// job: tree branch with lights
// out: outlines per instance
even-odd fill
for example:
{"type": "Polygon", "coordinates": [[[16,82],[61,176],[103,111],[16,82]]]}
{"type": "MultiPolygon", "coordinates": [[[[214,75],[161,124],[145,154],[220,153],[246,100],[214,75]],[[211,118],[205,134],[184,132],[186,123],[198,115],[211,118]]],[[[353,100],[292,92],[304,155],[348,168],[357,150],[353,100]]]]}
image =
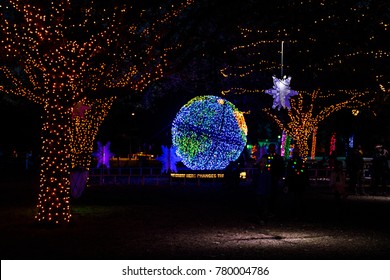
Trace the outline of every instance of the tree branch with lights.
{"type": "MultiPolygon", "coordinates": [[[[262,109],[277,125],[281,131],[284,131],[293,138],[300,151],[300,155],[305,159],[309,154],[309,139],[317,130],[320,123],[331,115],[345,108],[352,108],[354,109],[368,106],[373,100],[372,98],[367,100],[367,96],[370,96],[368,92],[351,92],[339,91],[336,95],[340,98],[341,94],[345,99],[337,103],[321,108],[319,100],[326,98],[332,98],[331,94],[324,92],[320,95],[323,98],[319,98],[320,90],[314,90],[311,94],[305,93],[301,93],[297,96],[291,99],[291,109],[287,111],[288,121],[281,121],[282,117],[274,113],[268,108],[262,109]],[[307,105],[305,104],[305,100],[310,100],[307,105]]],[[[320,103],[324,103],[323,99],[320,103]]]]}
{"type": "Polygon", "coordinates": [[[2,62],[0,68],[0,91],[7,94],[21,95],[43,106],[42,121],[42,140],[40,184],[36,218],[38,222],[58,224],[71,221],[70,200],[70,172],[72,168],[89,169],[94,140],[100,127],[122,87],[129,92],[141,92],[152,82],[164,75],[164,69],[168,63],[168,55],[175,47],[164,45],[162,38],[176,17],[191,4],[192,0],[183,1],[176,5],[155,9],[153,16],[148,16],[148,9],[135,10],[131,7],[124,6],[97,7],[85,2],[73,3],[69,0],[53,1],[45,5],[40,2],[24,0],[1,1],[0,8],[0,47],[2,62]],[[105,95],[108,91],[115,94],[105,95]]]}
{"type": "MultiPolygon", "coordinates": [[[[322,121],[343,108],[361,108],[369,105],[370,116],[383,107],[382,97],[388,90],[388,60],[390,53],[382,47],[387,35],[388,25],[384,24],[389,14],[380,6],[386,1],[368,2],[359,2],[348,1],[336,4],[330,1],[317,2],[290,1],[276,4],[263,2],[255,18],[246,17],[247,21],[238,27],[241,36],[237,44],[226,51],[227,59],[232,62],[219,71],[224,79],[224,87],[222,94],[233,100],[245,100],[241,102],[252,112],[266,112],[281,130],[285,130],[301,147],[301,154],[308,155],[308,140],[322,121]],[[273,108],[280,108],[289,104],[280,102],[281,91],[276,88],[274,75],[282,70],[280,78],[284,79],[283,69],[293,77],[295,86],[310,93],[305,93],[306,97],[296,95],[291,101],[291,110],[287,113],[283,111],[277,113],[269,109],[266,94],[272,93],[274,98],[273,108]],[[274,80],[274,89],[269,89],[272,76],[274,80]],[[249,98],[258,102],[255,109],[249,98]],[[283,41],[286,45],[283,62],[283,41]],[[321,87],[321,91],[313,90],[321,87]],[[282,43],[282,50],[278,50],[282,43]],[[322,108],[318,107],[323,103],[322,108]]],[[[262,125],[258,117],[252,121],[256,122],[256,126],[262,125]]],[[[253,6],[261,5],[253,2],[253,6]]]]}

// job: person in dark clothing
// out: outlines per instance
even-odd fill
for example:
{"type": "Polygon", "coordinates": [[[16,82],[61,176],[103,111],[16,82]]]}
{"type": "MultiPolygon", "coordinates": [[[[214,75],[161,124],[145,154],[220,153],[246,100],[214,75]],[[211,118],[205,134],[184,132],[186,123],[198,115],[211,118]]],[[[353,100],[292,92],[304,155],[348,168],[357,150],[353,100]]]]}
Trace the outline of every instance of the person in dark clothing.
{"type": "Polygon", "coordinates": [[[282,192],[283,184],[283,177],[285,173],[285,166],[284,161],[282,157],[276,153],[276,148],[275,144],[271,143],[268,148],[268,154],[263,155],[262,159],[266,160],[266,169],[270,172],[271,180],[270,206],[270,211],[275,214],[277,209],[277,204],[279,196],[282,192]]]}
{"type": "Polygon", "coordinates": [[[345,174],[342,161],[336,159],[334,163],[334,166],[331,171],[330,184],[331,188],[333,189],[334,195],[334,209],[338,219],[343,217],[345,213],[346,205],[346,200],[348,196],[348,194],[346,190],[345,175],[345,174]]]}
{"type": "Polygon", "coordinates": [[[299,154],[299,148],[295,148],[292,155],[287,164],[286,175],[286,184],[292,200],[292,214],[296,216],[300,216],[303,212],[303,196],[305,191],[309,186],[309,179],[307,170],[307,166],[304,160],[299,154]]]}
{"type": "Polygon", "coordinates": [[[358,148],[355,148],[350,150],[346,158],[346,169],[349,179],[349,192],[355,193],[356,194],[365,195],[365,192],[362,185],[363,177],[364,160],[362,155],[358,148]]]}
{"type": "Polygon", "coordinates": [[[224,174],[224,184],[228,190],[235,190],[239,187],[240,179],[240,172],[238,163],[236,162],[231,161],[227,167],[226,168],[224,174]]]}
{"type": "Polygon", "coordinates": [[[374,156],[372,162],[372,167],[371,171],[372,179],[372,185],[373,193],[375,194],[379,193],[379,185],[381,185],[382,189],[383,189],[381,193],[386,194],[387,178],[389,169],[386,150],[384,149],[382,145],[377,145],[376,147],[374,156]]]}
{"type": "Polygon", "coordinates": [[[267,161],[263,158],[258,162],[258,166],[254,172],[253,177],[253,181],[252,181],[256,202],[256,215],[260,224],[263,225],[267,222],[269,215],[269,208],[271,192],[271,176],[270,171],[266,168],[267,161]]]}

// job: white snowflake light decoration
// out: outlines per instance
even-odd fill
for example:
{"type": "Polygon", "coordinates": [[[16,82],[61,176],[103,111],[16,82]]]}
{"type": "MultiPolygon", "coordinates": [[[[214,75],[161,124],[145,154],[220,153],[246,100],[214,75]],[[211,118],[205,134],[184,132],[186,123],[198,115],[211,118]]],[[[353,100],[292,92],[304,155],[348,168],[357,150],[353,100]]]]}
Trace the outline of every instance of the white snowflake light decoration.
{"type": "Polygon", "coordinates": [[[289,100],[291,96],[299,95],[297,94],[299,93],[295,91],[290,89],[290,85],[291,77],[287,77],[287,79],[285,75],[282,79],[279,79],[274,76],[272,76],[274,85],[272,89],[266,90],[265,91],[266,94],[272,95],[274,99],[272,109],[278,108],[279,111],[281,107],[289,109],[291,108],[289,100]]]}
{"type": "Polygon", "coordinates": [[[106,145],[102,145],[102,143],[98,142],[98,148],[97,152],[93,153],[93,157],[94,156],[98,159],[98,163],[97,168],[99,168],[103,165],[107,167],[108,168],[110,168],[110,164],[109,162],[110,158],[114,156],[115,155],[110,152],[110,144],[112,143],[108,142],[106,145]]]}
{"type": "Polygon", "coordinates": [[[176,166],[177,162],[181,161],[180,156],[179,158],[176,154],[176,149],[177,148],[173,147],[170,148],[166,146],[162,146],[162,155],[156,159],[160,161],[161,161],[163,165],[161,172],[162,173],[171,171],[176,173],[178,171],[177,170],[176,166]]]}

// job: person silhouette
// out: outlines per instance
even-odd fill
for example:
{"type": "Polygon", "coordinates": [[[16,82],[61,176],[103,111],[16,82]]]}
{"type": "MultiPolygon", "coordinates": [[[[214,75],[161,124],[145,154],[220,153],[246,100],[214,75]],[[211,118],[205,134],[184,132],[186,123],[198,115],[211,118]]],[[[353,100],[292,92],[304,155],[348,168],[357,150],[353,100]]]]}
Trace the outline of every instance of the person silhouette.
{"type": "Polygon", "coordinates": [[[253,184],[254,192],[256,200],[256,215],[259,220],[260,225],[264,225],[268,220],[269,216],[269,212],[271,193],[271,176],[270,172],[267,167],[267,162],[265,158],[261,158],[258,163],[253,175],[253,179],[252,184],[253,184]]]}
{"type": "Polygon", "coordinates": [[[387,178],[389,170],[389,168],[387,158],[388,152],[384,149],[382,145],[378,145],[375,147],[375,151],[372,162],[371,174],[372,176],[372,184],[373,194],[381,194],[386,195],[387,193],[386,189],[387,183],[387,178]],[[381,185],[381,187],[382,191],[380,193],[379,185],[381,185]]]}
{"type": "Polygon", "coordinates": [[[358,148],[357,147],[355,148],[350,150],[347,155],[346,160],[346,169],[349,179],[349,192],[351,192],[357,194],[363,195],[366,193],[365,192],[362,185],[364,163],[363,156],[360,152],[358,148]]]}
{"type": "Polygon", "coordinates": [[[297,216],[301,216],[304,210],[303,207],[303,196],[305,191],[309,186],[309,179],[307,169],[307,165],[304,160],[300,155],[300,151],[298,147],[295,147],[293,151],[292,155],[288,161],[286,171],[286,185],[291,196],[292,202],[292,215],[297,216]]]}
{"type": "Polygon", "coordinates": [[[262,156],[261,160],[262,159],[266,161],[266,169],[270,172],[271,182],[270,205],[270,209],[271,215],[276,214],[277,210],[278,199],[279,199],[282,193],[283,185],[283,177],[285,173],[285,166],[284,161],[282,157],[276,153],[276,148],[275,144],[271,143],[268,148],[268,153],[262,156]]]}

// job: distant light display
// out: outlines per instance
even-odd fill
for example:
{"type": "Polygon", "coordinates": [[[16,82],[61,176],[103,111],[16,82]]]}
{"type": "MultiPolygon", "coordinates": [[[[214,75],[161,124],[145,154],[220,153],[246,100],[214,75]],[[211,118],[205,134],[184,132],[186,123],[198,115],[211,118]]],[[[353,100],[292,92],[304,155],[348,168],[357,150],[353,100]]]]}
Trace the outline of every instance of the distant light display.
{"type": "Polygon", "coordinates": [[[331,137],[330,144],[330,150],[329,154],[331,155],[332,153],[336,151],[336,133],[333,133],[331,137]]]}
{"type": "Polygon", "coordinates": [[[315,159],[317,138],[317,128],[315,128],[313,129],[312,140],[311,157],[312,161],[313,160],[315,159]]]}
{"type": "Polygon", "coordinates": [[[188,168],[195,170],[220,170],[226,168],[230,161],[235,161],[240,155],[246,145],[247,137],[247,128],[243,114],[230,102],[217,96],[208,95],[196,97],[191,100],[181,108],[173,122],[172,127],[172,138],[173,146],[176,147],[177,154],[188,168]]]}
{"type": "Polygon", "coordinates": [[[351,135],[349,138],[348,143],[348,147],[352,149],[354,146],[354,135],[351,135]]]}
{"type": "Polygon", "coordinates": [[[280,154],[283,158],[287,160],[290,156],[290,147],[292,138],[291,136],[287,134],[285,130],[283,130],[282,135],[280,149],[280,154]]]}

